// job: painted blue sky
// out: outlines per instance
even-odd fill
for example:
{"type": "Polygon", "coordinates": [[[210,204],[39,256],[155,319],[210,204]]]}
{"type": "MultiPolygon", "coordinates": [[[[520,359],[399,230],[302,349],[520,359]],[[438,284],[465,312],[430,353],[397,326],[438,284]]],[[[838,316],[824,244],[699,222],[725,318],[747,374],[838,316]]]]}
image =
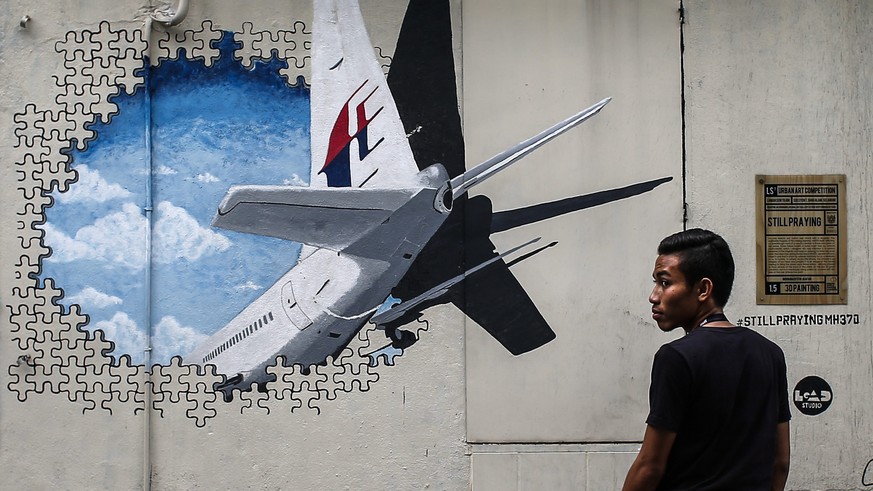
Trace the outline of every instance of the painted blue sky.
{"type": "MultiPolygon", "coordinates": [[[[296,243],[211,228],[211,220],[228,187],[237,184],[273,184],[308,185],[310,157],[309,128],[309,91],[303,87],[289,87],[278,72],[285,62],[257,62],[251,71],[232,58],[234,46],[227,32],[219,45],[222,56],[209,68],[200,60],[164,60],[150,71],[153,217],[152,222],[151,301],[153,362],[164,363],[174,354],[184,354],[221,327],[295,264],[300,247],[296,243]]],[[[55,204],[47,210],[46,242],[54,254],[44,262],[43,277],[52,277],[66,294],[62,304],[78,303],[90,317],[89,329],[102,329],[116,344],[115,357],[129,353],[134,362],[141,363],[147,312],[146,276],[149,265],[146,255],[147,218],[144,211],[149,177],[146,138],[146,98],[143,86],[132,96],[123,94],[114,100],[120,111],[107,123],[93,126],[98,137],[83,151],[72,152],[72,165],[79,177],[66,193],[54,193],[55,204]]]]}

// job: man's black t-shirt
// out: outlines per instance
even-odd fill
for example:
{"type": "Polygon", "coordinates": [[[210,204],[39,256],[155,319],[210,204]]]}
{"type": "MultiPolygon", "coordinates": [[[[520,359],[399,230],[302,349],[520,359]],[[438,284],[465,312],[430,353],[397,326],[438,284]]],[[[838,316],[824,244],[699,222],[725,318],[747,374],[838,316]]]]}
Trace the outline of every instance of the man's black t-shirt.
{"type": "Polygon", "coordinates": [[[777,345],[755,332],[743,327],[722,328],[699,327],[684,337],[662,346],[654,357],[650,393],[650,412],[646,422],[652,427],[677,433],[659,490],[745,490],[770,489],[775,456],[776,424],[790,420],[784,354],[777,345]]]}

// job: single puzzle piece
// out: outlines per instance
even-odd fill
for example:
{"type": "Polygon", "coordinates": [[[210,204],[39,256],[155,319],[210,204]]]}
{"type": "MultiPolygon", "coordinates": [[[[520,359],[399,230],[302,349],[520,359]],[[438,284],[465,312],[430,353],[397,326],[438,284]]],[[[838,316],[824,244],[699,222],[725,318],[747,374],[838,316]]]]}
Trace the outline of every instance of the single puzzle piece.
{"type": "Polygon", "coordinates": [[[115,63],[115,67],[120,74],[114,79],[114,83],[122,87],[128,95],[132,95],[138,87],[144,84],[144,77],[140,74],[144,68],[144,59],[142,55],[142,50],[138,50],[134,48],[123,49],[122,56],[116,59],[115,63]]]}
{"type": "MultiPolygon", "coordinates": [[[[40,304],[44,306],[53,305],[59,305],[58,301],[64,297],[65,293],[61,288],[56,287],[54,279],[50,278],[46,278],[43,282],[42,287],[34,289],[34,296],[42,300],[40,304]]],[[[87,322],[89,317],[79,314],[78,309],[73,313],[70,318],[63,320],[73,322],[77,326],[84,326],[87,322]]]]}
{"type": "MultiPolygon", "coordinates": [[[[41,267],[40,262],[41,262],[39,257],[33,258],[27,255],[20,255],[19,260],[14,265],[17,271],[22,276],[18,278],[27,283],[32,283],[33,279],[39,274],[41,267]]],[[[13,286],[13,292],[22,290],[19,286],[13,286]]]]}
{"type": "Polygon", "coordinates": [[[267,373],[275,376],[276,380],[267,385],[272,400],[279,400],[290,399],[294,390],[294,373],[301,369],[300,365],[284,366],[285,360],[284,356],[278,355],[275,360],[275,364],[266,367],[267,373]]]}
{"type": "Polygon", "coordinates": [[[18,139],[17,147],[25,147],[29,148],[35,146],[35,138],[44,138],[44,131],[37,124],[46,120],[46,111],[36,110],[36,104],[26,104],[24,112],[13,114],[14,128],[13,133],[18,139]]]}
{"type": "Polygon", "coordinates": [[[206,20],[201,23],[202,30],[192,32],[192,37],[201,43],[202,48],[187,51],[191,59],[202,59],[206,67],[211,67],[215,60],[219,59],[220,53],[219,49],[213,46],[225,35],[221,30],[215,29],[211,21],[206,20]]]}
{"type": "Polygon", "coordinates": [[[120,32],[112,29],[110,23],[104,20],[100,22],[98,31],[91,33],[90,38],[92,42],[99,45],[100,49],[93,51],[94,60],[103,68],[109,68],[111,65],[111,59],[116,58],[120,55],[120,32]]]}
{"type": "Polygon", "coordinates": [[[27,351],[31,349],[31,345],[33,341],[40,338],[44,340],[48,336],[51,340],[51,335],[44,330],[37,327],[37,315],[34,309],[30,304],[18,304],[5,306],[10,309],[9,320],[11,327],[11,340],[18,342],[18,349],[22,351],[27,351]]]}
{"type": "Polygon", "coordinates": [[[49,249],[43,245],[42,240],[44,237],[44,232],[41,228],[25,226],[24,221],[18,221],[16,229],[18,232],[18,238],[22,249],[37,248],[45,249],[37,254],[30,254],[31,256],[48,257],[49,249]]]}
{"type": "Polygon", "coordinates": [[[111,354],[114,350],[115,345],[112,341],[105,339],[105,332],[100,329],[95,329],[87,339],[86,344],[91,354],[85,356],[83,361],[85,364],[104,367],[110,366],[113,362],[113,358],[111,354]]]}
{"type": "Polygon", "coordinates": [[[120,53],[129,48],[132,48],[136,50],[141,60],[144,56],[149,43],[143,38],[143,30],[137,29],[132,30],[128,29],[121,29],[118,31],[119,35],[117,45],[112,42],[109,43],[109,47],[116,50],[120,53]]]}
{"type": "Polygon", "coordinates": [[[15,211],[20,219],[30,225],[37,224],[41,224],[45,222],[44,209],[53,203],[51,196],[43,193],[40,193],[28,202],[24,203],[21,209],[15,211]]]}
{"type": "Polygon", "coordinates": [[[18,189],[21,190],[25,200],[29,201],[44,193],[41,182],[34,178],[33,172],[41,167],[42,163],[38,161],[35,155],[31,153],[27,153],[16,163],[17,167],[16,170],[18,185],[18,189]]]}
{"type": "Polygon", "coordinates": [[[179,403],[182,399],[182,394],[188,391],[190,388],[188,383],[183,383],[182,377],[190,377],[192,368],[190,365],[182,365],[182,360],[181,356],[175,356],[171,358],[170,365],[154,365],[153,370],[157,369],[157,376],[153,377],[153,386],[157,392],[165,393],[169,402],[174,403],[179,403]]]}
{"type": "Polygon", "coordinates": [[[36,367],[28,363],[17,363],[9,366],[8,373],[10,376],[10,380],[7,386],[9,390],[16,393],[16,398],[21,402],[25,402],[27,398],[28,393],[32,392],[36,392],[36,385],[31,377],[29,380],[28,375],[35,375],[36,371],[36,367]]]}
{"type": "Polygon", "coordinates": [[[241,46],[234,50],[234,59],[239,61],[244,68],[249,69],[253,67],[255,59],[263,59],[260,50],[256,50],[255,43],[260,43],[264,35],[264,31],[253,32],[253,23],[249,22],[244,22],[242,26],[242,31],[233,33],[234,40],[241,46]]]}
{"type": "Polygon", "coordinates": [[[310,380],[303,380],[299,388],[293,394],[292,407],[291,411],[292,413],[297,409],[307,409],[316,411],[318,415],[321,411],[316,402],[321,399],[322,391],[318,390],[312,385],[310,380]],[[299,401],[299,405],[295,402],[295,401],[299,401]]]}
{"type": "Polygon", "coordinates": [[[78,364],[77,358],[71,354],[57,357],[62,360],[58,367],[63,375],[67,376],[67,381],[59,384],[59,389],[66,394],[71,403],[79,401],[79,394],[85,391],[86,387],[83,383],[79,381],[78,376],[86,374],[86,368],[78,364]]]}
{"type": "MultiPolygon", "coordinates": [[[[114,84],[104,83],[109,81],[109,75],[105,73],[100,75],[98,81],[90,87],[91,91],[98,97],[98,102],[90,107],[90,112],[100,117],[100,121],[105,124],[109,124],[113,116],[119,113],[119,107],[111,100],[121,92],[121,87],[114,84]]],[[[116,71],[116,78],[121,75],[121,71],[116,71]]]]}
{"type": "Polygon", "coordinates": [[[185,396],[188,402],[192,402],[197,403],[195,407],[186,411],[186,416],[195,420],[195,426],[200,427],[205,426],[206,420],[215,417],[217,414],[215,407],[217,396],[216,392],[209,387],[206,382],[198,382],[194,385],[189,387],[189,390],[185,392],[185,396]]]}

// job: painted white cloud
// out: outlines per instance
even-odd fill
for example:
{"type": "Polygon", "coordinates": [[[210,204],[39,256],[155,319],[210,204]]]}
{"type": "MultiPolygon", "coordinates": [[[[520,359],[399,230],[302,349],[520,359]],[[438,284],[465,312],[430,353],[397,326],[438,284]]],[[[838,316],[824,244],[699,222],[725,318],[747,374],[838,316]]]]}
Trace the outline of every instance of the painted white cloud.
{"type": "Polygon", "coordinates": [[[95,202],[102,203],[114,199],[119,199],[128,198],[132,193],[120,185],[110,183],[103,179],[98,171],[90,169],[87,165],[79,165],[74,168],[78,174],[78,181],[69,187],[68,191],[61,193],[55,193],[55,196],[58,201],[66,204],[88,202],[95,202]]]}
{"type": "Polygon", "coordinates": [[[198,174],[195,179],[199,182],[204,183],[211,183],[218,182],[221,180],[210,173],[206,172],[208,173],[198,174]]]}
{"type": "Polygon", "coordinates": [[[146,250],[147,220],[138,207],[132,203],[124,203],[121,211],[109,214],[96,220],[93,224],[82,228],[76,232],[75,240],[88,245],[93,254],[89,258],[101,260],[126,267],[133,270],[139,270],[146,266],[146,250]]]}
{"type": "Polygon", "coordinates": [[[235,286],[235,290],[240,291],[250,290],[251,291],[259,290],[263,287],[249,280],[246,283],[235,286]]]}
{"type": "Polygon", "coordinates": [[[174,175],[179,172],[175,169],[166,165],[161,165],[154,169],[153,173],[157,175],[174,175]]]}
{"type": "Polygon", "coordinates": [[[94,328],[103,330],[106,335],[106,339],[113,341],[115,344],[113,355],[117,358],[124,354],[130,354],[132,363],[142,363],[146,337],[144,332],[140,329],[136,322],[132,319],[124,312],[119,311],[115,313],[110,320],[99,321],[94,324],[94,328]]]}
{"type": "Polygon", "coordinates": [[[178,207],[167,201],[163,201],[157,205],[157,218],[155,222],[153,232],[154,236],[153,251],[154,258],[157,262],[170,263],[178,259],[184,259],[194,261],[204,256],[223,251],[230,247],[231,241],[224,236],[200,225],[185,209],[178,207]]]}
{"type": "Polygon", "coordinates": [[[179,355],[184,356],[190,352],[207,338],[207,336],[198,332],[193,328],[181,325],[173,316],[164,316],[154,327],[152,334],[153,362],[167,363],[174,355],[179,355]]]}
{"type": "Polygon", "coordinates": [[[99,309],[122,304],[123,302],[121,298],[101,292],[92,287],[87,287],[78,293],[67,298],[69,302],[77,304],[87,308],[88,307],[99,309]]]}
{"type": "Polygon", "coordinates": [[[299,186],[308,186],[308,183],[302,179],[299,175],[295,173],[290,179],[284,179],[282,183],[286,185],[299,186]]]}
{"type": "MultiPolygon", "coordinates": [[[[138,206],[132,203],[125,203],[120,211],[109,214],[78,230],[72,238],[48,223],[44,225],[46,243],[53,249],[51,260],[57,262],[67,262],[85,259],[97,260],[125,267],[133,271],[141,270],[146,264],[146,239],[148,227],[147,219],[138,206]]],[[[226,250],[232,242],[224,236],[200,225],[186,210],[165,201],[158,204],[153,231],[153,257],[156,262],[168,264],[178,260],[196,261],[202,257],[226,250]]]]}
{"type": "Polygon", "coordinates": [[[67,235],[49,223],[46,223],[41,226],[45,233],[44,240],[47,245],[52,248],[52,255],[47,259],[48,261],[64,263],[92,257],[96,254],[88,244],[67,235]]]}

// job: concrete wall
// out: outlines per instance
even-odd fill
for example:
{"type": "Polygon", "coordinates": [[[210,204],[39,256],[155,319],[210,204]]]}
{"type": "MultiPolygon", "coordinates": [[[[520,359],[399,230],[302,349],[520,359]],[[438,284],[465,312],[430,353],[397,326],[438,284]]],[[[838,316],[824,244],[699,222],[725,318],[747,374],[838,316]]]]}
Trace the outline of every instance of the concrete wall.
{"type": "MultiPolygon", "coordinates": [[[[108,34],[141,30],[146,4],[135,2],[10,2],[0,17],[0,149],[0,221],[0,306],[0,461],[5,472],[0,488],[215,488],[344,489],[612,489],[620,487],[643,433],[651,357],[659,345],[673,339],[654,328],[646,301],[655,245],[661,237],[683,227],[683,197],[688,224],[722,232],[738,260],[737,284],[726,314],[733,320],[751,324],[786,350],[790,390],[806,375],[822,376],[833,388],[833,404],[817,417],[793,410],[791,489],[865,489],[873,487],[873,413],[873,342],[868,325],[871,311],[869,130],[870,34],[873,10],[866,2],[684,2],[684,27],[678,2],[552,1],[544,3],[477,0],[452,3],[455,57],[468,168],[606,96],[614,98],[599,114],[473,191],[490,198],[495,213],[671,177],[639,194],[490,235],[498,252],[537,237],[552,246],[509,267],[557,338],[524,355],[513,356],[451,303],[426,310],[427,331],[390,366],[368,367],[367,353],[386,342],[381,332],[367,326],[340,360],[306,374],[287,369],[273,391],[240,393],[230,404],[208,389],[217,378],[167,360],[149,376],[143,367],[99,352],[111,345],[93,333],[103,311],[93,305],[70,309],[71,283],[37,281],[51,264],[41,222],[60,192],[79,185],[62,149],[89,137],[88,112],[67,104],[90,94],[99,98],[94,114],[107,109],[109,84],[87,78],[100,64],[123,92],[142,82],[134,72],[124,71],[121,51],[93,62],[75,54],[85,32],[108,34]],[[846,174],[848,201],[849,303],[838,306],[760,306],[755,299],[755,174],[846,174]],[[785,314],[857,314],[858,324],[766,325],[785,314]]],[[[152,35],[152,60],[171,59],[177,47],[202,48],[199,39],[219,31],[277,36],[312,18],[311,3],[261,2],[241,10],[239,2],[194,2],[176,37],[159,28],[152,35]]],[[[360,1],[372,43],[392,55],[407,2],[360,1]]],[[[233,284],[206,277],[190,287],[208,297],[233,284]]],[[[130,37],[122,46],[141,49],[143,38],[130,37]]],[[[213,172],[242,169],[240,162],[227,162],[213,172]]],[[[69,219],[95,222],[100,216],[89,212],[69,219]]]]}
{"type": "Polygon", "coordinates": [[[834,390],[831,406],[819,416],[806,416],[792,407],[792,470],[789,485],[795,489],[865,489],[873,485],[871,410],[873,387],[873,353],[871,349],[871,220],[870,88],[873,78],[869,48],[873,10],[868,2],[730,2],[724,3],[686,2],[685,71],[689,226],[709,226],[723,230],[737,257],[738,279],[729,311],[732,319],[750,318],[771,323],[781,314],[858,314],[860,324],[788,325],[759,327],[759,331],[778,342],[785,349],[790,390],[807,375],[822,377],[834,390]],[[755,174],[846,174],[848,234],[848,303],[834,306],[762,306],[756,304],[754,210],[755,174]]]}
{"type": "Polygon", "coordinates": [[[512,267],[557,333],[555,342],[515,359],[504,354],[471,322],[467,329],[467,436],[472,445],[472,481],[475,489],[611,489],[620,485],[637,448],[626,443],[640,440],[644,425],[651,355],[664,340],[651,327],[646,300],[650,283],[652,244],[682,226],[682,152],[678,6],[676,2],[464,2],[464,108],[468,161],[480,160],[587,105],[609,96],[614,98],[599,115],[485,185],[497,211],[664,178],[673,179],[646,193],[492,236],[500,249],[538,235],[558,244],[548,252],[512,267]]]}

